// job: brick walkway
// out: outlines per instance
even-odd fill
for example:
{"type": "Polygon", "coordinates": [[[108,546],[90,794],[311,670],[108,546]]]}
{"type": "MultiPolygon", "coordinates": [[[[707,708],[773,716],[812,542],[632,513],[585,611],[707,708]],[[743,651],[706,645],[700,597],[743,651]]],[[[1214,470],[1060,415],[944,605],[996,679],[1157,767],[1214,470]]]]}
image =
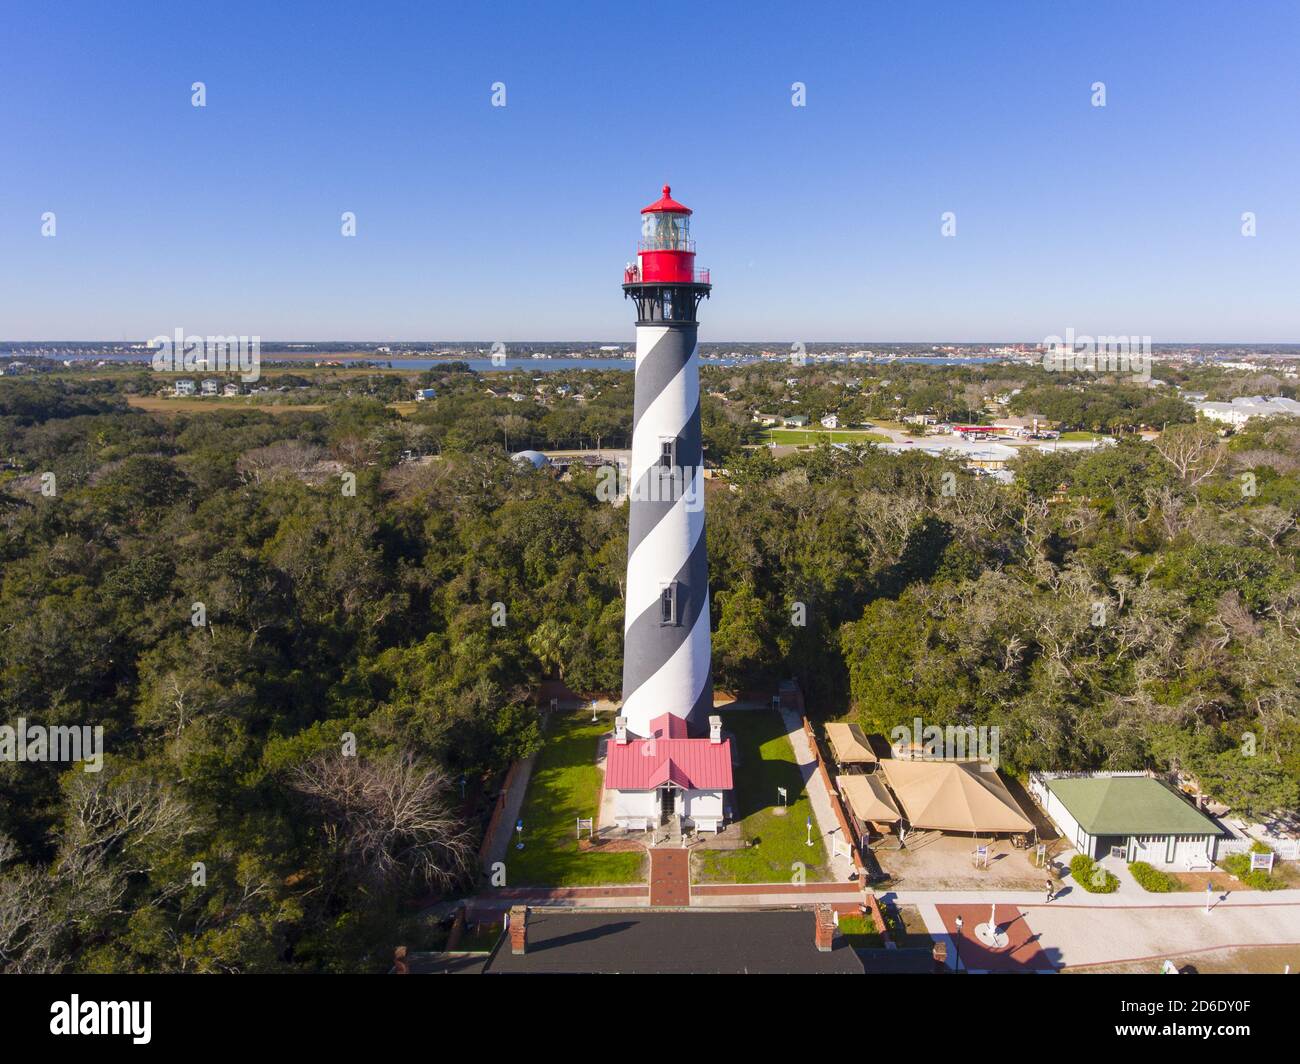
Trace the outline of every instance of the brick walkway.
{"type": "Polygon", "coordinates": [[[650,906],[687,907],[690,903],[689,866],[689,851],[681,848],[658,847],[650,849],[650,906]]]}

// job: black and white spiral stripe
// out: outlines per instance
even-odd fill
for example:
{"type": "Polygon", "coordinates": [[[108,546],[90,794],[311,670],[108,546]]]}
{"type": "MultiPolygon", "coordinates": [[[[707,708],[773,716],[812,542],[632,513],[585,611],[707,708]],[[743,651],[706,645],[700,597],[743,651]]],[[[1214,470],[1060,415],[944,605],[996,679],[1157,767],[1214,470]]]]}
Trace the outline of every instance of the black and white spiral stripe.
{"type": "Polygon", "coordinates": [[[712,709],[708,580],[703,499],[703,471],[699,392],[697,329],[694,323],[638,326],[630,503],[622,713],[632,733],[646,736],[650,720],[666,712],[688,719],[703,719],[712,709]],[[661,596],[665,586],[676,584],[676,624],[662,624],[661,596]],[[664,470],[660,462],[663,441],[675,440],[676,470],[664,470]]]}

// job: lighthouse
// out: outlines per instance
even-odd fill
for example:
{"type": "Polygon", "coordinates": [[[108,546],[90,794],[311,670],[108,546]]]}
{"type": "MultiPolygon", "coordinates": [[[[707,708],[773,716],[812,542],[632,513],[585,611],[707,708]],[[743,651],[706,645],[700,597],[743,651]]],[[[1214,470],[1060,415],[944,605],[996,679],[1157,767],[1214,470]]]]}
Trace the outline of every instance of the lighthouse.
{"type": "Polygon", "coordinates": [[[713,706],[697,334],[697,309],[711,291],[708,272],[696,269],[694,243],[690,234],[691,210],[672,198],[670,186],[664,184],[661,198],[643,209],[637,259],[624,270],[623,291],[637,309],[634,413],[630,481],[622,719],[627,733],[647,739],[663,729],[651,726],[669,714],[674,734],[702,730],[713,706]]]}

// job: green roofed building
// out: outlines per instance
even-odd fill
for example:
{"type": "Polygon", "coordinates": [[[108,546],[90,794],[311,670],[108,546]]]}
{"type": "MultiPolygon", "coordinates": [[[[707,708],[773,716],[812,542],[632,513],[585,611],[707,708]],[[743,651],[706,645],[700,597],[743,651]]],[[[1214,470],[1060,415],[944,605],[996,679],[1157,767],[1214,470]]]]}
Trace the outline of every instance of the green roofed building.
{"type": "Polygon", "coordinates": [[[1100,859],[1122,848],[1126,862],[1145,861],[1157,867],[1179,870],[1199,870],[1213,864],[1218,838],[1226,832],[1160,780],[1143,775],[1100,775],[1085,777],[1034,776],[1031,780],[1031,792],[1063,835],[1081,853],[1100,859]]]}

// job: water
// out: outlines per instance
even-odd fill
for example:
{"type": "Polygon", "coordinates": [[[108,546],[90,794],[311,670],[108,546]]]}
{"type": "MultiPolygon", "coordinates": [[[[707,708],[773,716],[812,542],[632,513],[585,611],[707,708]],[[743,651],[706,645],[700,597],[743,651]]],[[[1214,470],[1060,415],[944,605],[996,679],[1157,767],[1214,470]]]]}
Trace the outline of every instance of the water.
{"type": "MultiPolygon", "coordinates": [[[[461,362],[477,373],[512,371],[547,372],[583,370],[631,370],[634,366],[633,358],[599,358],[563,357],[539,359],[509,357],[497,363],[488,358],[386,359],[363,356],[329,356],[327,360],[345,366],[372,364],[379,368],[419,371],[445,366],[453,362],[461,362]]],[[[1001,357],[898,356],[892,359],[858,360],[809,358],[808,365],[836,365],[849,364],[886,366],[892,362],[937,365],[967,365],[994,364],[1008,360],[1001,357]]],[[[95,355],[59,355],[59,360],[149,364],[149,356],[132,353],[112,353],[95,355]]],[[[711,366],[783,365],[783,360],[748,357],[727,357],[703,356],[702,365],[711,366]]],[[[262,358],[262,366],[289,369],[298,366],[305,370],[314,368],[312,360],[280,359],[270,353],[262,358]]]]}

